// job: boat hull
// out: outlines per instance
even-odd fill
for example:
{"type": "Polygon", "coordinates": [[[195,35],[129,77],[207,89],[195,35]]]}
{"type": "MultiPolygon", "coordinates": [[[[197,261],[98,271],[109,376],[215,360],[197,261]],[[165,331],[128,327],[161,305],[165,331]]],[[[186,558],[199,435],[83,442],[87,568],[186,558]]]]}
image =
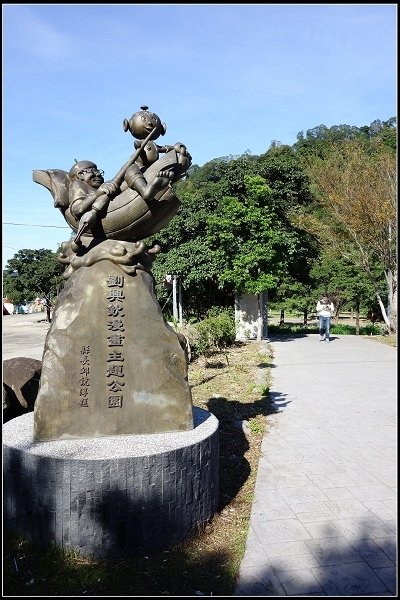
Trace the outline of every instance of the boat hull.
{"type": "MultiPolygon", "coordinates": [[[[91,234],[95,237],[99,236],[117,240],[136,241],[147,237],[161,230],[175,215],[180,205],[180,201],[174,193],[172,187],[168,189],[147,202],[135,191],[127,189],[110,201],[105,217],[103,217],[91,234]]],[[[64,216],[70,227],[76,232],[80,223],[75,219],[68,208],[65,212],[64,216]]],[[[89,231],[84,236],[90,236],[89,231]]]]}
{"type": "MultiPolygon", "coordinates": [[[[161,230],[175,216],[180,204],[170,182],[150,200],[144,200],[136,191],[128,188],[124,182],[121,187],[125,187],[116,197],[110,200],[104,214],[99,213],[99,221],[90,232],[85,232],[85,237],[103,238],[129,241],[138,241],[154,234],[161,230]]],[[[67,172],[57,169],[33,170],[33,180],[37,183],[46,187],[51,193],[54,199],[54,206],[60,209],[67,223],[76,234],[79,228],[79,222],[70,211],[69,202],[69,178],[67,172]]],[[[151,165],[144,173],[147,182],[153,181],[160,171],[174,171],[173,181],[177,181],[184,175],[188,166],[187,159],[182,160],[175,150],[171,150],[151,165]]]]}

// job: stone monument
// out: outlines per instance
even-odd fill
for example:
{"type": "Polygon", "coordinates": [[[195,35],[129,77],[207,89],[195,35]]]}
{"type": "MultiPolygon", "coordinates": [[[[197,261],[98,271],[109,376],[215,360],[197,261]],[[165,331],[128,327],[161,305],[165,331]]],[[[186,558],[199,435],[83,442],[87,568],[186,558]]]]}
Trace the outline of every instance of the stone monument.
{"type": "Polygon", "coordinates": [[[33,171],[33,180],[47,188],[73,232],[74,238],[62,244],[60,259],[65,265],[65,284],[56,304],[44,347],[40,386],[33,413],[7,423],[5,434],[5,521],[35,541],[77,549],[89,556],[118,556],[155,549],[181,540],[214,515],[218,499],[218,421],[207,411],[193,410],[185,354],[177,335],[164,318],[155,295],[151,266],[160,247],[148,247],[143,240],[158,231],[172,219],[180,205],[172,184],[184,176],[191,164],[191,157],[183,143],[160,146],[154,141],[167,130],[158,116],[143,106],[122,127],[134,137],[135,152],[112,179],[105,182],[101,171],[93,161],[79,160],[67,171],[52,169],[33,171]],[[116,526],[119,534],[112,534],[116,526]]]}

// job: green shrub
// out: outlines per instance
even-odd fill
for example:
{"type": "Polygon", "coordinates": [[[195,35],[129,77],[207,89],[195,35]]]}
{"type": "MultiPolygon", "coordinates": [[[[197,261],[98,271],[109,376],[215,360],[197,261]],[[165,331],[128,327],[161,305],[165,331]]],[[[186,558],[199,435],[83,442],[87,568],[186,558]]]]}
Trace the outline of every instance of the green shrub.
{"type": "Polygon", "coordinates": [[[204,319],[196,324],[192,325],[195,330],[192,340],[192,350],[198,355],[206,356],[216,352],[224,351],[225,348],[233,344],[236,334],[234,316],[232,310],[222,308],[214,307],[208,311],[204,319]]]}
{"type": "Polygon", "coordinates": [[[360,334],[363,335],[382,335],[386,334],[387,331],[385,326],[384,325],[380,325],[370,324],[371,325],[367,325],[360,328],[360,334]]]}
{"type": "Polygon", "coordinates": [[[331,325],[330,330],[331,334],[350,335],[355,335],[356,333],[356,327],[352,325],[344,324],[332,324],[331,322],[331,325]]]}
{"type": "MultiPolygon", "coordinates": [[[[343,335],[356,335],[356,327],[352,325],[342,324],[332,324],[331,327],[331,333],[343,335]]],[[[378,325],[370,324],[369,325],[361,326],[359,329],[359,335],[378,335],[382,334],[382,326],[378,325]]]]}
{"type": "Polygon", "coordinates": [[[306,326],[301,324],[295,324],[273,325],[272,324],[268,326],[268,332],[271,334],[303,334],[316,333],[319,329],[315,326],[309,326],[311,325],[306,326]]]}

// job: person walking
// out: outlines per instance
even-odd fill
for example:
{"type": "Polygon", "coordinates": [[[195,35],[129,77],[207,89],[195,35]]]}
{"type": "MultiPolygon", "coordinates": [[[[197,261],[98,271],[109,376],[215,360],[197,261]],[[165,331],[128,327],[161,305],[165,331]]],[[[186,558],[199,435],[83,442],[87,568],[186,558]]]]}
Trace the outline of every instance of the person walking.
{"type": "Polygon", "coordinates": [[[334,313],[334,306],[332,302],[327,295],[324,295],[318,300],[316,309],[319,320],[319,341],[330,341],[330,322],[331,318],[334,313]]]}

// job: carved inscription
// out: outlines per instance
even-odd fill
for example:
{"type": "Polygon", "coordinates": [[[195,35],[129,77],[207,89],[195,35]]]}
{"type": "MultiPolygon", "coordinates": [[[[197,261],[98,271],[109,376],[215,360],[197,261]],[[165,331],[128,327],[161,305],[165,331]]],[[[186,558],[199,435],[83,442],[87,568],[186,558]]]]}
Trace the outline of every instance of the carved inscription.
{"type": "Polygon", "coordinates": [[[89,380],[90,361],[89,360],[90,346],[82,346],[80,353],[81,356],[80,361],[81,365],[80,369],[79,390],[79,406],[88,407],[89,380]]]}
{"type": "Polygon", "coordinates": [[[107,386],[108,408],[122,407],[124,379],[123,348],[123,341],[126,337],[121,333],[125,331],[123,319],[125,315],[123,305],[125,298],[123,287],[124,285],[124,277],[120,275],[109,275],[107,282],[108,288],[107,299],[109,303],[107,307],[107,317],[108,315],[107,327],[110,334],[107,338],[109,348],[121,348],[117,350],[114,349],[109,351],[107,359],[107,368],[106,375],[108,379],[107,386]]]}

